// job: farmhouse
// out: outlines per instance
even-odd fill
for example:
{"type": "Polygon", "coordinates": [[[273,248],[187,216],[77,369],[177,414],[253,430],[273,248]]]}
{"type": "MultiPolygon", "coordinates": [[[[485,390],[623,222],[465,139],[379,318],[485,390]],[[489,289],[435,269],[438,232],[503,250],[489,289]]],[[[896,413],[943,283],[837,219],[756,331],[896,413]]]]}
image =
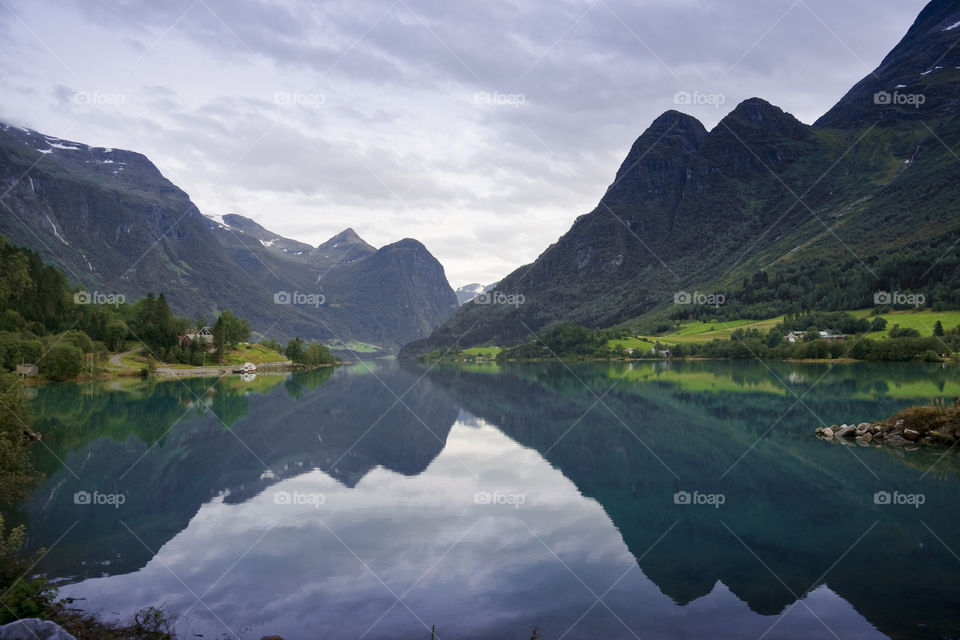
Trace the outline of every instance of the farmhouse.
{"type": "Polygon", "coordinates": [[[216,349],[213,344],[213,334],[209,327],[205,326],[195,333],[189,333],[179,337],[179,343],[181,347],[188,348],[195,343],[205,348],[206,352],[212,352],[216,349]]]}

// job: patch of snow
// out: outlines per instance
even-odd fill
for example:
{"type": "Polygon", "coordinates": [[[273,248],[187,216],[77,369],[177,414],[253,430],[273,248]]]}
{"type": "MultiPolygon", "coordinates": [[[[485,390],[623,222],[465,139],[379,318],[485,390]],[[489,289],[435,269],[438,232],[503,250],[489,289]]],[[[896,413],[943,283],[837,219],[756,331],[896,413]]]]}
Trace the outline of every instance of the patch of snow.
{"type": "Polygon", "coordinates": [[[908,85],[903,84],[899,84],[894,87],[897,89],[904,88],[908,86],[908,85]]]}
{"type": "Polygon", "coordinates": [[[90,271],[94,271],[94,269],[92,265],[86,257],[85,254],[81,253],[82,256],[88,266],[90,270],[90,271]]]}
{"type": "Polygon", "coordinates": [[[933,72],[932,68],[931,70],[925,71],[926,72],[921,72],[920,75],[923,76],[927,75],[933,72]]]}
{"type": "Polygon", "coordinates": [[[264,247],[271,247],[274,245],[278,238],[275,238],[268,241],[259,240],[264,247]]]}
{"type": "Polygon", "coordinates": [[[34,149],[37,151],[43,154],[48,154],[52,153],[52,149],[45,149],[47,150],[39,149],[34,149]]]}
{"type": "Polygon", "coordinates": [[[957,22],[943,29],[942,31],[950,31],[957,28],[958,27],[960,27],[960,22],[957,22]]]}
{"type": "Polygon", "coordinates": [[[48,139],[48,143],[51,147],[63,150],[81,150],[81,147],[74,146],[61,144],[57,142],[50,142],[48,139]]]}
{"type": "Polygon", "coordinates": [[[231,226],[224,221],[223,215],[218,214],[214,215],[209,214],[205,214],[205,216],[217,224],[220,229],[229,230],[234,230],[231,226]]]}
{"type": "Polygon", "coordinates": [[[114,162],[114,161],[110,159],[107,159],[103,160],[98,161],[103,164],[113,164],[114,162]]]}
{"type": "Polygon", "coordinates": [[[49,215],[45,214],[47,219],[50,223],[53,230],[54,236],[67,246],[70,246],[68,242],[60,235],[56,228],[55,224],[49,215]]]}

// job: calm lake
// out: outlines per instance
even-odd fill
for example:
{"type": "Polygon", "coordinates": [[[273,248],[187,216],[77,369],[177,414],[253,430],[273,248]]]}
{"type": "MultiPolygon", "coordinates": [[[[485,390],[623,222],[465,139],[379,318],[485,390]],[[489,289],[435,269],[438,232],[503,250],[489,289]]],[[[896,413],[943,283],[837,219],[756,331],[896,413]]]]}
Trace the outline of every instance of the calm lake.
{"type": "Polygon", "coordinates": [[[957,452],[830,444],[811,435],[817,425],[881,419],[912,403],[960,396],[960,370],[939,365],[688,362],[424,366],[385,360],[285,376],[152,382],[134,380],[42,386],[34,403],[43,443],[34,450],[45,481],[11,518],[29,524],[31,548],[48,548],[39,568],[62,583],[61,594],[106,617],[129,618],[139,607],[161,606],[177,616],[181,637],[256,639],[273,633],[292,639],[429,638],[433,624],[440,639],[529,638],[535,625],[543,638],[954,638],[960,636],[960,479],[957,452]]]}

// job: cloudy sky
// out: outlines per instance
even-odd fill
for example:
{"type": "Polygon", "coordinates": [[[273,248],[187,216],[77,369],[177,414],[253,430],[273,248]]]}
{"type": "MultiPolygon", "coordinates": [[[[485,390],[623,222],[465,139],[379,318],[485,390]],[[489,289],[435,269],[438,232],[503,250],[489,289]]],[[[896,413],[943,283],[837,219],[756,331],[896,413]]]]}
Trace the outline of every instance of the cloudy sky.
{"type": "Polygon", "coordinates": [[[0,120],[88,144],[132,149],[144,153],[207,214],[241,213],[286,236],[316,244],[349,226],[377,247],[409,236],[420,240],[443,262],[452,285],[493,281],[537,256],[600,198],[634,139],[662,112],[674,107],[697,116],[709,129],[741,100],[759,95],[811,124],[894,47],[926,2],[922,0],[495,0],[341,0],[302,2],[291,0],[0,0],[0,120]],[[678,91],[690,96],[689,104],[675,105],[678,91]]]}

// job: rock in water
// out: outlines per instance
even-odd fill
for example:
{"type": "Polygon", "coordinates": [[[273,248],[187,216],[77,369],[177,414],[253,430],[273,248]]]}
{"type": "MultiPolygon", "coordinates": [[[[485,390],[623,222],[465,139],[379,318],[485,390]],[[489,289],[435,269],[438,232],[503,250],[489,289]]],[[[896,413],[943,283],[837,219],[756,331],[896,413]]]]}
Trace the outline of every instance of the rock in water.
{"type": "Polygon", "coordinates": [[[842,425],[838,433],[833,434],[837,437],[843,438],[848,437],[854,437],[856,434],[856,428],[851,425],[842,425]]]}
{"type": "Polygon", "coordinates": [[[0,640],[76,640],[76,638],[54,622],[35,618],[25,618],[0,626],[0,640]]]}
{"type": "Polygon", "coordinates": [[[907,428],[903,430],[903,437],[911,441],[916,441],[920,435],[919,431],[912,429],[907,428]]]}

